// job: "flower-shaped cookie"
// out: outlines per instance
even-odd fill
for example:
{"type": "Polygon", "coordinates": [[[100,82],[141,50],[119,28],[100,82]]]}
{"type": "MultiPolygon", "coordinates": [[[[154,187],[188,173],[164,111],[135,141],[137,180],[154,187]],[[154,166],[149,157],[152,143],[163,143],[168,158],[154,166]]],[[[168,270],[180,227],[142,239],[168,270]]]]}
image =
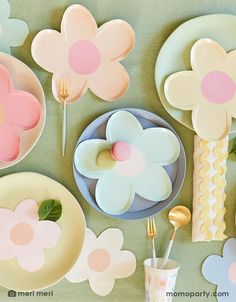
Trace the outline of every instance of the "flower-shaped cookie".
{"type": "Polygon", "coordinates": [[[202,271],[205,278],[210,282],[217,285],[217,293],[228,293],[228,295],[219,294],[217,298],[219,302],[234,302],[236,294],[236,238],[231,238],[226,241],[223,251],[223,256],[212,255],[207,258],[203,264],[202,271]]]}
{"type": "Polygon", "coordinates": [[[88,279],[91,288],[97,295],[105,296],[111,292],[115,283],[115,279],[121,278],[125,278],[133,274],[136,268],[136,259],[134,254],[130,251],[122,250],[123,240],[123,234],[119,229],[111,228],[104,231],[97,237],[91,229],[87,229],[85,240],[82,251],[76,263],[73,268],[66,277],[67,280],[74,283],[82,282],[88,279]]]}
{"type": "Polygon", "coordinates": [[[180,150],[180,145],[178,140],[174,133],[167,129],[163,128],[150,128],[144,130],[138,120],[130,113],[126,111],[119,111],[112,115],[107,123],[106,132],[106,140],[98,139],[87,140],[79,144],[75,153],[75,166],[78,172],[89,178],[98,179],[96,186],[96,200],[99,206],[104,212],[115,215],[121,214],[127,211],[130,207],[135,197],[135,193],[151,201],[158,201],[163,200],[169,197],[172,191],[172,184],[169,176],[163,166],[167,166],[176,161],[179,156],[180,150]]]}
{"type": "Polygon", "coordinates": [[[125,69],[119,62],[129,54],[134,45],[134,31],[128,23],[122,20],[114,20],[106,23],[98,29],[96,22],[92,15],[85,7],[76,4],[69,7],[64,14],[61,25],[61,33],[54,30],[44,30],[38,33],[34,39],[32,45],[32,55],[35,61],[42,67],[53,74],[52,85],[53,94],[57,100],[60,100],[59,94],[60,80],[65,79],[69,80],[70,95],[67,99],[68,103],[74,101],[81,97],[89,88],[99,97],[107,101],[113,101],[124,95],[129,85],[129,77],[125,69]]]}
{"type": "Polygon", "coordinates": [[[192,71],[184,71],[173,74],[165,81],[165,94],[168,101],[171,105],[179,109],[186,110],[192,110],[192,121],[194,129],[199,136],[207,141],[211,141],[221,139],[228,134],[231,126],[231,121],[232,117],[236,118],[236,52],[235,50],[228,53],[218,44],[214,41],[209,39],[199,39],[194,45],[191,50],[191,61],[192,71]]]}
{"type": "Polygon", "coordinates": [[[27,199],[19,203],[14,211],[2,208],[0,210],[0,260],[8,260],[16,257],[19,265],[23,269],[30,272],[36,271],[42,268],[44,264],[44,248],[51,248],[55,247],[60,237],[61,231],[57,223],[50,221],[39,221],[38,212],[38,206],[35,200],[27,199]]]}
{"type": "Polygon", "coordinates": [[[10,46],[14,47],[19,46],[23,44],[29,32],[29,30],[28,26],[24,21],[17,19],[9,19],[10,13],[10,6],[7,0],[0,0],[0,51],[8,53],[10,53],[10,46]]]}
{"type": "Polygon", "coordinates": [[[41,109],[40,104],[36,97],[31,94],[27,92],[14,89],[10,76],[8,72],[4,66],[0,65],[0,161],[9,162],[13,161],[18,157],[20,150],[20,134],[22,130],[28,130],[34,128],[38,123],[40,119],[41,113],[41,109]]]}

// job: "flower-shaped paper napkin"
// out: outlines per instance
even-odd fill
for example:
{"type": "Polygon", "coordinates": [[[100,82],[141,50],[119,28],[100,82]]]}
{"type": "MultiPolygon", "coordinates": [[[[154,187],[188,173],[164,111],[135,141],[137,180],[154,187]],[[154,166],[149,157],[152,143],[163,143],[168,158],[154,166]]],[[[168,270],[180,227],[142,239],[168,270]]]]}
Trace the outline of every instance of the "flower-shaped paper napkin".
{"type": "Polygon", "coordinates": [[[213,255],[208,257],[205,261],[202,268],[202,272],[205,278],[210,282],[217,285],[217,294],[218,292],[217,298],[218,302],[235,302],[236,292],[236,238],[231,238],[226,241],[223,251],[223,256],[213,255]]]}
{"type": "Polygon", "coordinates": [[[66,277],[67,280],[73,283],[79,283],[88,280],[91,288],[97,295],[106,296],[111,292],[115,283],[115,279],[126,278],[133,274],[136,268],[136,260],[135,256],[131,251],[121,250],[123,245],[123,235],[122,231],[116,228],[109,228],[104,231],[97,237],[92,230],[88,229],[87,230],[86,236],[82,252],[73,268],[66,277]]]}
{"type": "Polygon", "coordinates": [[[0,207],[0,261],[7,260],[17,257],[16,258],[20,268],[29,272],[34,272],[40,270],[44,265],[45,260],[44,249],[48,248],[52,248],[56,246],[61,234],[61,230],[58,224],[52,221],[47,220],[43,221],[39,221],[38,210],[38,205],[36,201],[31,199],[25,199],[19,203],[14,211],[0,207]]]}

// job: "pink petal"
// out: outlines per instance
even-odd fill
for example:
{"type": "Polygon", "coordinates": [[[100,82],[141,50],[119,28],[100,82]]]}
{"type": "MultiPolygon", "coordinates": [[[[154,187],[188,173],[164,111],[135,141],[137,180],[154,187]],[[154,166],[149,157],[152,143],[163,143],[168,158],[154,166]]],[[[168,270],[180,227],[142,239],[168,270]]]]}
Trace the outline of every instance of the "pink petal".
{"type": "Polygon", "coordinates": [[[21,91],[15,91],[7,95],[2,103],[6,114],[6,118],[11,124],[16,126],[22,129],[27,130],[35,127],[38,123],[40,119],[41,109],[40,104],[36,97],[31,94],[27,92],[21,91]]]}
{"type": "Polygon", "coordinates": [[[75,73],[71,70],[68,69],[66,72],[66,70],[61,72],[56,73],[53,75],[52,84],[52,89],[54,97],[59,101],[60,101],[60,84],[62,79],[67,79],[69,83],[69,90],[70,94],[68,98],[67,97],[67,102],[72,102],[77,100],[83,96],[87,90],[88,89],[87,82],[86,78],[83,76],[75,73]]]}
{"type": "MultiPolygon", "coordinates": [[[[0,65],[0,95],[4,96],[5,95],[10,91],[11,91],[12,87],[13,87],[12,82],[10,78],[9,73],[6,68],[2,65],[0,65]]],[[[1,99],[0,102],[1,104],[1,99]]]]}
{"type": "Polygon", "coordinates": [[[9,238],[9,234],[12,227],[17,221],[13,211],[9,210],[10,209],[1,208],[0,211],[0,246],[2,246],[4,241],[4,244],[9,238]]]}
{"type": "Polygon", "coordinates": [[[28,246],[20,249],[18,249],[17,256],[18,263],[21,268],[27,271],[32,272],[37,271],[43,267],[45,258],[44,253],[45,252],[41,249],[38,249],[32,246],[28,246]]]}
{"type": "Polygon", "coordinates": [[[52,248],[56,246],[60,237],[61,233],[61,230],[58,224],[52,221],[41,221],[34,225],[34,235],[35,235],[34,239],[41,248],[52,248]]]}
{"type": "Polygon", "coordinates": [[[70,6],[65,12],[62,20],[61,29],[62,34],[66,40],[70,42],[70,44],[78,40],[89,40],[94,39],[95,35],[97,31],[97,25],[95,20],[90,12],[84,7],[80,5],[75,4],[75,5],[70,6]]]}
{"type": "Polygon", "coordinates": [[[34,59],[37,63],[39,65],[48,71],[53,73],[57,71],[61,67],[63,67],[63,62],[67,61],[67,44],[63,36],[58,32],[54,30],[50,30],[46,29],[48,30],[43,30],[36,35],[32,43],[31,51],[32,49],[32,55],[34,59]]]}
{"type": "Polygon", "coordinates": [[[22,201],[18,204],[15,210],[17,217],[22,217],[29,218],[34,220],[38,220],[39,219],[38,214],[38,207],[37,202],[31,199],[26,199],[22,201]]]}
{"type": "Polygon", "coordinates": [[[122,97],[126,92],[129,86],[129,76],[125,68],[119,63],[104,62],[98,70],[98,71],[91,75],[88,81],[88,86],[96,95],[104,100],[109,101],[114,101],[122,97]]]}
{"type": "Polygon", "coordinates": [[[106,23],[99,28],[95,41],[96,44],[105,58],[111,60],[121,60],[124,58],[130,53],[134,46],[135,39],[135,35],[134,31],[130,25],[126,22],[122,20],[113,20],[106,23]]]}
{"type": "Polygon", "coordinates": [[[13,244],[12,244],[10,240],[5,239],[5,240],[0,239],[0,260],[8,260],[16,256],[17,250],[13,244]]]}
{"type": "Polygon", "coordinates": [[[20,150],[20,139],[16,129],[13,129],[7,122],[6,124],[0,125],[0,161],[9,162],[13,161],[14,160],[18,157],[20,150]]]}

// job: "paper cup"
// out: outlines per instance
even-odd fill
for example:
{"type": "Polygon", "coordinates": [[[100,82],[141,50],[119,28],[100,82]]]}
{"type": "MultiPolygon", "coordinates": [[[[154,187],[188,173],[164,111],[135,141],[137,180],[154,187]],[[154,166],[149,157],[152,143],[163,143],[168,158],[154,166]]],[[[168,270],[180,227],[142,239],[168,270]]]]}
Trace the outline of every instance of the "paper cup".
{"type": "Polygon", "coordinates": [[[154,268],[151,266],[152,260],[151,258],[144,260],[145,276],[145,290],[146,302],[171,302],[175,287],[178,271],[180,267],[178,263],[172,260],[168,260],[167,264],[165,269],[160,269],[163,259],[161,258],[157,258],[157,268],[154,268]]]}

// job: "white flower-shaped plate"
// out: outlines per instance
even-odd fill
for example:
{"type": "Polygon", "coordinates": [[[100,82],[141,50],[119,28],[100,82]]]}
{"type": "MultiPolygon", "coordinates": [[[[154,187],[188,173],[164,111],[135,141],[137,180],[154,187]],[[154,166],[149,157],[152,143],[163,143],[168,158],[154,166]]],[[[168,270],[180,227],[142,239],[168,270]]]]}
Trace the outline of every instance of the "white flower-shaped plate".
{"type": "Polygon", "coordinates": [[[20,268],[16,259],[16,257],[9,260],[0,260],[0,286],[19,291],[29,291],[42,289],[50,286],[61,280],[71,269],[74,265],[80,254],[84,240],[86,227],[85,220],[82,210],[78,202],[72,194],[62,185],[50,178],[39,174],[26,172],[8,175],[0,179],[0,208],[5,208],[11,210],[15,210],[16,206],[24,199],[34,199],[38,204],[44,200],[49,199],[53,199],[60,200],[62,207],[62,216],[57,222],[61,230],[61,234],[58,242],[56,246],[52,248],[44,250],[45,261],[42,268],[34,272],[29,272],[20,268]]]}
{"type": "MultiPolygon", "coordinates": [[[[196,41],[202,38],[209,38],[219,43],[227,52],[236,49],[235,30],[236,32],[236,16],[224,14],[214,14],[212,15],[207,15],[194,18],[183,23],[175,30],[171,34],[163,45],[158,55],[156,63],[155,78],[157,90],[161,101],[168,113],[186,127],[193,129],[191,118],[191,111],[184,111],[171,106],[166,99],[164,91],[164,84],[169,75],[184,70],[191,70],[190,59],[190,52],[192,47],[196,41]]],[[[236,119],[232,120],[231,132],[236,132],[236,119]]]]}
{"type": "Polygon", "coordinates": [[[45,123],[46,117],[46,108],[44,92],[40,83],[37,77],[29,67],[19,60],[8,54],[0,52],[0,62],[8,71],[11,77],[15,89],[23,90],[28,92],[35,96],[39,102],[41,106],[41,115],[40,120],[36,127],[30,130],[22,131],[21,136],[20,154],[18,156],[16,160],[9,162],[4,162],[0,161],[0,169],[7,168],[14,165],[18,163],[26,157],[32,150],[38,141],[43,131],[45,123]]]}
{"type": "MultiPolygon", "coordinates": [[[[185,177],[186,163],[185,151],[179,137],[174,130],[168,123],[158,116],[150,112],[139,109],[128,108],[121,111],[127,111],[131,113],[136,117],[143,127],[145,129],[153,127],[161,127],[166,128],[174,132],[178,139],[180,144],[180,155],[177,161],[170,165],[164,167],[166,170],[172,182],[172,193],[167,199],[158,202],[154,202],[141,197],[136,193],[134,201],[128,211],[119,215],[113,215],[103,212],[98,205],[95,198],[95,189],[97,180],[92,179],[85,177],[78,172],[75,166],[75,161],[74,164],[74,176],[78,187],[84,197],[90,205],[98,211],[109,216],[117,219],[130,220],[142,219],[153,215],[159,212],[170,204],[177,196],[182,186],[185,177]]],[[[121,110],[116,110],[109,112],[102,115],[93,121],[83,132],[78,141],[76,148],[81,142],[92,139],[105,139],[105,133],[107,122],[112,115],[121,110]]]]}

